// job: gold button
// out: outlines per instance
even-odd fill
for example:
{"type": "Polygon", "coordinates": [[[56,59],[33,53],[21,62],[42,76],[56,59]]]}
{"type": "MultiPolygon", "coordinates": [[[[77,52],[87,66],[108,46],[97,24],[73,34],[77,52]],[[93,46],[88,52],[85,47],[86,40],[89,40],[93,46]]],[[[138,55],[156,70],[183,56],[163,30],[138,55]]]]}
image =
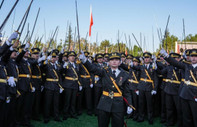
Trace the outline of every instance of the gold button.
{"type": "Polygon", "coordinates": [[[116,86],[113,85],[112,87],[114,88],[116,86]]]}

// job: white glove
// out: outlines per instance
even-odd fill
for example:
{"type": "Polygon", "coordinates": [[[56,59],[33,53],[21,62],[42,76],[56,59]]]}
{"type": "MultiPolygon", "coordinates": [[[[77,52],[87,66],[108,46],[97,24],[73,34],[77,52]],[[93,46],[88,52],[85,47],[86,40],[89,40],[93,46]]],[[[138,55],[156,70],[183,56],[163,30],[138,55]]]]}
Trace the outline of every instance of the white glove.
{"type": "Polygon", "coordinates": [[[152,58],[155,63],[157,59],[155,55],[152,55],[152,58]]]}
{"type": "Polygon", "coordinates": [[[15,33],[12,33],[10,37],[9,36],[8,40],[10,43],[11,41],[16,39],[18,37],[18,33],[17,32],[13,32],[15,33]]]}
{"type": "Polygon", "coordinates": [[[12,87],[16,86],[16,84],[14,80],[14,77],[10,77],[8,80],[8,85],[12,87]]]}
{"type": "Polygon", "coordinates": [[[151,93],[151,95],[156,95],[158,93],[154,90],[152,90],[151,93]]]}
{"type": "Polygon", "coordinates": [[[32,88],[31,92],[34,93],[36,89],[34,88],[36,87],[32,87],[32,88]]]}
{"type": "Polygon", "coordinates": [[[197,102],[197,98],[195,98],[195,102],[197,102]]]}
{"type": "Polygon", "coordinates": [[[160,51],[160,54],[164,55],[164,57],[168,57],[169,56],[167,52],[162,48],[160,51]]]}
{"type": "Polygon", "coordinates": [[[60,91],[58,92],[62,93],[64,89],[60,88],[60,91]]]}
{"type": "Polygon", "coordinates": [[[61,53],[63,54],[64,52],[64,48],[62,48],[60,52],[61,53]]]}
{"type": "Polygon", "coordinates": [[[30,46],[29,42],[28,44],[27,42],[24,49],[25,49],[25,50],[29,48],[30,46]]]}
{"type": "Polygon", "coordinates": [[[79,91],[82,91],[82,86],[80,84],[79,88],[79,91]]]}
{"type": "Polygon", "coordinates": [[[41,87],[41,93],[44,89],[44,86],[42,84],[41,87]]]}
{"type": "Polygon", "coordinates": [[[93,84],[90,84],[90,88],[93,88],[93,84]]]}
{"type": "Polygon", "coordinates": [[[154,61],[153,66],[156,71],[157,69],[157,65],[154,61]]]}
{"type": "Polygon", "coordinates": [[[63,68],[66,68],[68,64],[68,62],[65,62],[63,66],[63,68]]]}
{"type": "Polygon", "coordinates": [[[88,59],[89,62],[92,63],[92,60],[88,59]]]}
{"type": "Polygon", "coordinates": [[[6,103],[10,103],[10,98],[12,97],[6,97],[6,103]]]}
{"type": "Polygon", "coordinates": [[[133,110],[132,108],[128,106],[127,109],[127,114],[131,114],[133,110]]]}
{"type": "Polygon", "coordinates": [[[85,63],[87,59],[85,56],[84,52],[82,50],[81,53],[79,56],[79,59],[83,62],[81,63],[85,63]]]}
{"type": "Polygon", "coordinates": [[[136,95],[139,95],[139,90],[137,90],[135,91],[136,95]]]}
{"type": "Polygon", "coordinates": [[[47,60],[51,60],[52,56],[48,56],[47,59],[47,60]]]}
{"type": "Polygon", "coordinates": [[[131,61],[130,64],[131,67],[133,67],[133,61],[131,61]]]}
{"type": "Polygon", "coordinates": [[[98,81],[99,79],[99,77],[95,77],[95,81],[98,81]]]}
{"type": "Polygon", "coordinates": [[[38,59],[38,63],[39,63],[45,60],[46,58],[46,56],[44,55],[38,59]]]}
{"type": "Polygon", "coordinates": [[[186,53],[185,51],[183,54],[184,59],[185,58],[186,59],[187,58],[186,53]]]}

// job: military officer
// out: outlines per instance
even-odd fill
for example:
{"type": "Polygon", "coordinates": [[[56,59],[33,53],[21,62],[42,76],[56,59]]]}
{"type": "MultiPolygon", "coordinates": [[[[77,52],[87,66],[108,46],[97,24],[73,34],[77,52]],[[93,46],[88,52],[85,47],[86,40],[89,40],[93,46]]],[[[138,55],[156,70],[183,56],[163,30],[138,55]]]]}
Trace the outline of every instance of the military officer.
{"type": "Polygon", "coordinates": [[[132,66],[133,66],[133,70],[134,69],[140,71],[140,81],[137,88],[138,88],[139,92],[139,111],[138,122],[142,122],[144,121],[145,113],[145,106],[147,106],[147,111],[149,124],[153,124],[153,95],[155,95],[157,93],[158,79],[156,71],[154,66],[151,62],[152,53],[146,52],[144,54],[143,52],[144,64],[140,66],[135,66],[134,67],[132,62],[131,65],[132,66]]]}
{"type": "MultiPolygon", "coordinates": [[[[100,99],[99,103],[97,107],[99,111],[98,116],[98,126],[101,127],[108,127],[109,125],[110,117],[111,119],[111,123],[112,127],[123,127],[124,123],[124,116],[126,109],[125,110],[125,105],[124,98],[127,99],[129,105],[131,104],[131,95],[128,86],[128,75],[125,71],[120,68],[118,68],[121,62],[120,61],[120,55],[117,53],[112,53],[110,57],[109,58],[109,68],[107,69],[101,69],[98,67],[90,63],[85,56],[83,52],[82,53],[79,57],[87,68],[88,70],[101,78],[103,87],[103,93],[100,99]]],[[[132,111],[132,108],[129,106],[127,108],[127,112],[129,115],[132,111]]]]}
{"type": "Polygon", "coordinates": [[[190,58],[191,64],[185,64],[181,62],[179,62],[175,60],[171,57],[168,54],[164,49],[163,49],[159,52],[165,56],[165,60],[174,66],[184,70],[184,83],[179,95],[181,99],[181,104],[183,116],[183,127],[186,127],[197,126],[197,120],[196,122],[197,117],[197,113],[196,115],[197,109],[197,93],[197,84],[196,79],[197,79],[196,75],[197,69],[197,49],[192,49],[190,52],[190,58]]]}

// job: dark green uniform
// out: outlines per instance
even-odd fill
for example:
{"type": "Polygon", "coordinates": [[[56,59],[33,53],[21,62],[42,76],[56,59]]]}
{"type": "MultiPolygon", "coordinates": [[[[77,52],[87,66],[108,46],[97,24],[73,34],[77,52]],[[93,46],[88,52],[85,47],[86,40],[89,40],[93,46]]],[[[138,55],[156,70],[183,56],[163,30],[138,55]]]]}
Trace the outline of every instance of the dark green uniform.
{"type": "Polygon", "coordinates": [[[84,64],[87,68],[88,70],[101,78],[103,87],[103,94],[101,97],[97,107],[99,111],[98,116],[98,121],[99,127],[108,127],[109,121],[110,121],[110,117],[112,117],[111,123],[112,127],[123,127],[124,123],[124,115],[126,110],[125,109],[126,105],[125,104],[122,96],[120,96],[115,86],[110,78],[110,77],[114,77],[113,78],[120,89],[122,93],[122,94],[128,101],[130,105],[131,103],[131,96],[128,85],[128,75],[124,70],[120,69],[119,70],[120,72],[118,76],[117,77],[112,74],[112,72],[111,68],[106,69],[101,69],[98,67],[86,61],[84,64]]]}
{"type": "MultiPolygon", "coordinates": [[[[197,84],[195,80],[197,79],[197,67],[194,68],[193,66],[189,64],[185,64],[181,62],[177,62],[177,61],[170,57],[165,59],[172,65],[179,68],[184,70],[185,74],[185,80],[179,96],[181,97],[181,103],[183,114],[183,127],[189,127],[194,126],[196,127],[197,125],[197,113],[196,115],[197,109],[197,101],[196,103],[195,99],[197,96],[197,84]]],[[[196,49],[193,49],[190,54],[191,55],[197,55],[196,53],[196,49]]]]}

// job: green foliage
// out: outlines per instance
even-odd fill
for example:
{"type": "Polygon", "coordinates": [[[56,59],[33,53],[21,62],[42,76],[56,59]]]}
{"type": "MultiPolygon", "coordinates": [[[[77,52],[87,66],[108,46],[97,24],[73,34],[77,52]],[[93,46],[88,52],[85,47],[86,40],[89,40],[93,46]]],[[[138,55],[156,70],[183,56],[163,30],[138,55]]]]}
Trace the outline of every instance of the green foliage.
{"type": "Polygon", "coordinates": [[[194,36],[191,34],[189,34],[185,39],[185,41],[193,42],[197,42],[197,34],[194,35],[194,36]]]}

